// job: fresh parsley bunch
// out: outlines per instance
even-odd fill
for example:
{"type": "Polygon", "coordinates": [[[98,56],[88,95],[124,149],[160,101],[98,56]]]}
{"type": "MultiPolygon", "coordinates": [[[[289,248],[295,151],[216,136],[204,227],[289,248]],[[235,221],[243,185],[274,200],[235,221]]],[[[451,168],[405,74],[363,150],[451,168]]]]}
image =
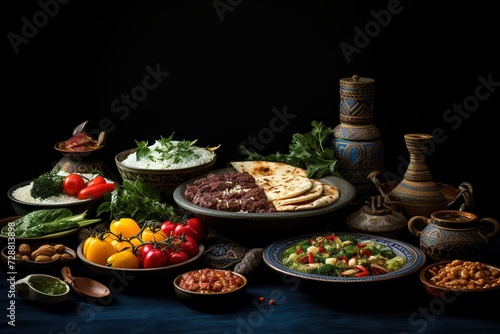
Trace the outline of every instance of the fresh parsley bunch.
{"type": "Polygon", "coordinates": [[[305,169],[308,173],[308,178],[320,178],[324,176],[340,176],[336,166],[338,161],[335,157],[332,143],[333,137],[333,129],[314,119],[311,124],[313,129],[305,134],[297,133],[292,136],[292,140],[289,146],[289,152],[286,154],[278,152],[265,156],[249,150],[243,146],[240,147],[241,153],[247,156],[246,160],[256,161],[258,160],[284,163],[305,169]]]}
{"type": "Polygon", "coordinates": [[[118,185],[114,191],[110,193],[105,193],[104,198],[104,202],[100,204],[97,211],[97,215],[109,212],[110,216],[110,220],[118,220],[121,218],[131,218],[141,225],[148,220],[156,220],[163,221],[167,220],[178,221],[183,214],[181,209],[175,206],[162,202],[160,193],[158,189],[150,184],[142,181],[139,177],[134,182],[124,181],[122,185],[118,185]]]}

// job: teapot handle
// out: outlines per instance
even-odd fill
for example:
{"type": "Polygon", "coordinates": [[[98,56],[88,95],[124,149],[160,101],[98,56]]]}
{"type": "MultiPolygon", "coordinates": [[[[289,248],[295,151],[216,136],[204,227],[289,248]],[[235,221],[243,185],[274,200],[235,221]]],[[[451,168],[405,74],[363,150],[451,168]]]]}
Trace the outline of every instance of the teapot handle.
{"type": "Polygon", "coordinates": [[[483,218],[478,222],[484,227],[489,226],[493,226],[493,230],[491,231],[486,230],[480,231],[481,236],[487,240],[492,237],[496,235],[500,232],[500,226],[498,222],[494,219],[490,218],[483,218]]]}
{"type": "Polygon", "coordinates": [[[411,233],[418,237],[420,237],[422,233],[423,229],[419,229],[417,225],[425,225],[429,224],[430,220],[430,218],[423,216],[414,216],[408,220],[408,228],[411,233]]]}
{"type": "Polygon", "coordinates": [[[473,191],[472,185],[468,182],[462,182],[458,187],[459,192],[457,196],[447,205],[450,206],[457,202],[462,196],[463,198],[463,202],[460,206],[459,210],[462,211],[468,211],[470,212],[473,208],[474,206],[473,191]]]}

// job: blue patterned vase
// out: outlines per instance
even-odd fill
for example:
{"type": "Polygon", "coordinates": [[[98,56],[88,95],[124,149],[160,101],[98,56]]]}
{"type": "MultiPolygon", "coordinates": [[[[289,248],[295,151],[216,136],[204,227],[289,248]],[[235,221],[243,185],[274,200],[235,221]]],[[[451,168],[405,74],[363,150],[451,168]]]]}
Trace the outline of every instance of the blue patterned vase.
{"type": "Polygon", "coordinates": [[[340,124],[333,129],[334,138],[333,146],[338,163],[338,172],[356,188],[358,199],[364,199],[376,194],[376,188],[367,176],[374,171],[384,172],[384,150],[380,132],[373,123],[374,119],[374,80],[370,78],[365,78],[354,75],[353,77],[340,79],[340,124]]]}

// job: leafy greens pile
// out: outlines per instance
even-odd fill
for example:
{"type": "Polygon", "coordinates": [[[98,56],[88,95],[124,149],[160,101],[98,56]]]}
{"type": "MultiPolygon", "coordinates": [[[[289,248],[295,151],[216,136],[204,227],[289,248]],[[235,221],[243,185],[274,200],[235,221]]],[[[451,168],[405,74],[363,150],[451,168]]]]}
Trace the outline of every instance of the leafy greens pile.
{"type": "Polygon", "coordinates": [[[332,147],[333,132],[332,128],[326,126],[321,122],[315,120],[311,122],[312,130],[303,134],[297,133],[292,136],[292,140],[289,146],[289,153],[286,154],[278,152],[265,156],[249,150],[243,146],[240,146],[241,153],[247,155],[246,160],[250,160],[254,161],[259,160],[284,163],[305,169],[308,173],[308,178],[320,178],[324,176],[341,176],[337,169],[337,160],[334,155],[334,151],[332,147]]]}
{"type": "Polygon", "coordinates": [[[116,187],[113,192],[104,194],[104,202],[100,204],[97,210],[97,216],[109,211],[110,215],[110,220],[118,220],[122,218],[133,218],[138,224],[142,224],[148,220],[167,221],[165,220],[180,221],[181,213],[180,209],[161,201],[160,191],[152,185],[137,178],[134,182],[124,181],[122,185],[116,187]]]}
{"type": "Polygon", "coordinates": [[[10,223],[4,226],[1,231],[1,235],[8,235],[13,234],[17,237],[31,237],[39,237],[75,228],[77,228],[101,221],[101,219],[86,219],[87,211],[74,215],[70,209],[66,208],[57,208],[55,209],[43,209],[33,211],[17,219],[13,222],[13,226],[9,226],[10,223]]]}

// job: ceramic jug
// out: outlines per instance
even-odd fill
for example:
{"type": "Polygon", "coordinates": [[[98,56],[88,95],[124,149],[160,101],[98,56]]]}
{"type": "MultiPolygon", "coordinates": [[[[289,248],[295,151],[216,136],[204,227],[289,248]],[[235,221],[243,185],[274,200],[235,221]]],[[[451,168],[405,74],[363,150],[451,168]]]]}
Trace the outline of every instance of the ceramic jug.
{"type": "Polygon", "coordinates": [[[498,222],[491,218],[486,218],[478,219],[477,215],[469,212],[457,210],[443,210],[432,213],[430,218],[423,216],[415,216],[408,220],[408,228],[412,234],[420,238],[419,243],[420,248],[430,261],[435,261],[459,259],[463,260],[480,261],[484,259],[488,251],[489,239],[500,232],[500,226],[498,222]]]}

